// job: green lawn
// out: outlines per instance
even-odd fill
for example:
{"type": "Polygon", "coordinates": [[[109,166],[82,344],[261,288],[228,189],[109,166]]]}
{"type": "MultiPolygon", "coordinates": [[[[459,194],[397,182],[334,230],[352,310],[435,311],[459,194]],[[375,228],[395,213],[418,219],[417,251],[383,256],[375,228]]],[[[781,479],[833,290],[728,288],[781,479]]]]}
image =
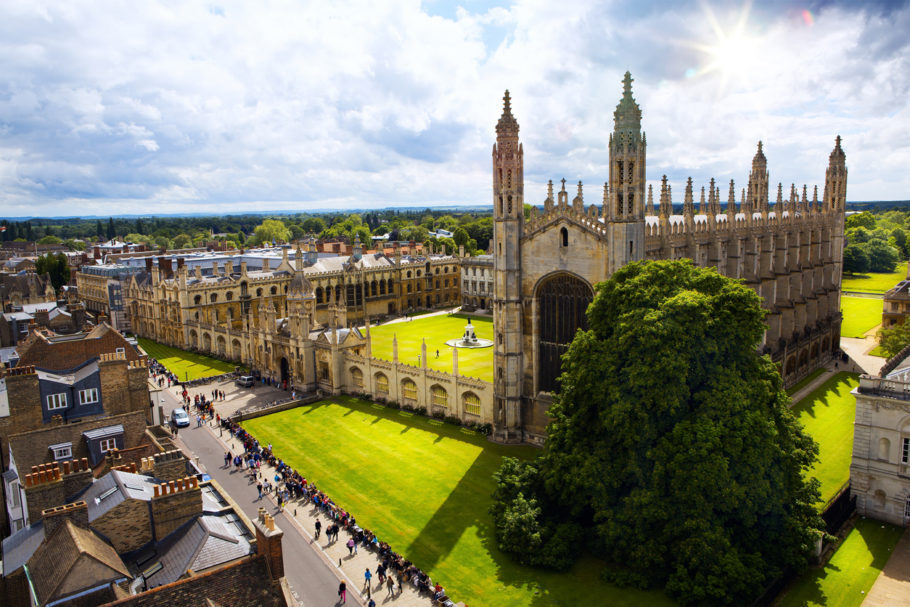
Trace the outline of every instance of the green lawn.
{"type": "Polygon", "coordinates": [[[860,518],[827,564],[822,568],[813,568],[798,577],[775,603],[776,607],[857,607],[861,605],[901,536],[903,528],[864,518],[860,518]]]}
{"type": "Polygon", "coordinates": [[[793,406],[792,410],[808,432],[819,443],[819,460],[809,473],[820,480],[821,502],[828,502],[849,479],[849,468],[852,455],[853,433],[856,405],[855,399],[849,392],[858,385],[858,375],[842,372],[836,374],[822,385],[793,406]]]}
{"type": "Polygon", "coordinates": [[[841,296],[841,306],[843,317],[841,332],[841,337],[851,337],[862,338],[867,331],[882,323],[883,299],[878,298],[841,296]]]}
{"type": "Polygon", "coordinates": [[[890,273],[875,273],[852,275],[844,275],[842,279],[842,291],[850,291],[876,293],[884,293],[893,287],[907,276],[907,261],[898,263],[894,272],[890,273]]]}
{"type": "Polygon", "coordinates": [[[168,369],[177,375],[180,381],[184,381],[213,376],[234,371],[236,364],[216,359],[211,357],[182,350],[168,346],[143,338],[138,338],[139,345],[143,348],[148,355],[156,359],[168,369]]]}
{"type": "MultiPolygon", "coordinates": [[[[393,351],[392,346],[393,336],[397,336],[399,362],[417,366],[421,349],[422,339],[426,338],[428,357],[428,367],[451,373],[453,368],[452,353],[453,348],[445,344],[447,340],[461,337],[469,317],[474,327],[477,338],[494,339],[492,320],[487,318],[477,318],[460,315],[439,315],[383,325],[371,328],[372,356],[381,359],[392,360],[393,351]],[[435,357],[438,349],[439,357],[435,357]]],[[[477,349],[458,348],[458,366],[459,374],[493,382],[493,346],[487,348],[477,349]]]]}
{"type": "Polygon", "coordinates": [[[277,454],[355,515],[359,522],[446,586],[451,596],[470,605],[523,606],[577,605],[658,606],[673,604],[663,593],[618,588],[599,581],[603,563],[585,556],[570,572],[562,574],[520,566],[496,548],[488,512],[493,485],[492,476],[504,456],[532,457],[539,452],[531,447],[497,445],[476,434],[448,424],[347,397],[336,398],[244,422],[243,426],[263,443],[272,443],[277,454]]]}

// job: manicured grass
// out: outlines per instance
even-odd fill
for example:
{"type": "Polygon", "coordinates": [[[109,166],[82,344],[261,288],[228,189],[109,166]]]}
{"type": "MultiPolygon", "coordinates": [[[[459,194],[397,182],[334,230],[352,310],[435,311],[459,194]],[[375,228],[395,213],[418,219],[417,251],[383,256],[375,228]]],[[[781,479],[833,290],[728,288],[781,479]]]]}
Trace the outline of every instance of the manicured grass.
{"type": "Polygon", "coordinates": [[[778,607],[858,607],[862,603],[887,561],[904,530],[900,527],[879,522],[871,519],[861,518],[843,541],[829,562],[822,568],[813,568],[797,578],[775,604],[778,607]]]}
{"type": "Polygon", "coordinates": [[[819,445],[819,459],[809,473],[820,481],[821,500],[823,504],[835,496],[838,491],[849,479],[849,468],[852,456],[853,430],[856,406],[855,397],[850,394],[851,390],[858,385],[858,375],[842,372],[835,375],[799,402],[793,406],[792,410],[808,432],[819,445]]]}
{"type": "Polygon", "coordinates": [[[849,337],[862,338],[867,331],[881,324],[883,309],[883,299],[868,297],[857,297],[841,296],[841,306],[843,317],[841,332],[841,337],[849,337]]]}
{"type": "Polygon", "coordinates": [[[906,278],[907,274],[907,262],[901,262],[895,267],[895,271],[891,273],[875,273],[851,275],[844,275],[842,279],[842,291],[850,291],[876,293],[884,293],[906,278]]]}
{"type": "Polygon", "coordinates": [[[787,394],[791,396],[799,391],[809,384],[819,376],[825,372],[826,368],[820,368],[815,370],[807,376],[786,390],[787,394]]]}
{"type": "Polygon", "coordinates": [[[885,353],[882,347],[880,346],[876,346],[875,348],[868,352],[868,355],[880,357],[885,358],[887,358],[885,353]]]}
{"type": "MultiPolygon", "coordinates": [[[[451,373],[453,369],[452,347],[445,344],[446,340],[461,338],[469,317],[474,327],[477,338],[494,339],[492,319],[477,318],[460,315],[440,315],[398,322],[371,328],[372,348],[372,356],[380,359],[393,360],[392,336],[397,336],[399,362],[418,366],[422,340],[426,339],[428,358],[427,364],[430,368],[451,373]],[[439,357],[435,357],[438,349],[439,357]]],[[[487,348],[477,349],[458,348],[458,366],[459,374],[492,382],[493,378],[493,346],[487,348]]]]}
{"type": "Polygon", "coordinates": [[[492,474],[499,466],[503,456],[532,457],[539,452],[530,447],[496,445],[479,435],[451,425],[348,397],[339,397],[245,422],[243,426],[263,443],[272,443],[277,455],[329,494],[340,506],[352,512],[362,526],[370,529],[445,586],[451,597],[471,605],[521,606],[580,605],[672,605],[670,599],[661,593],[618,588],[599,581],[603,563],[586,556],[565,574],[523,567],[496,548],[489,511],[493,486],[492,474]]]}
{"type": "Polygon", "coordinates": [[[182,350],[168,346],[143,338],[138,338],[139,344],[151,357],[156,359],[169,370],[177,375],[180,381],[184,381],[213,376],[234,371],[235,364],[203,355],[182,350]]]}

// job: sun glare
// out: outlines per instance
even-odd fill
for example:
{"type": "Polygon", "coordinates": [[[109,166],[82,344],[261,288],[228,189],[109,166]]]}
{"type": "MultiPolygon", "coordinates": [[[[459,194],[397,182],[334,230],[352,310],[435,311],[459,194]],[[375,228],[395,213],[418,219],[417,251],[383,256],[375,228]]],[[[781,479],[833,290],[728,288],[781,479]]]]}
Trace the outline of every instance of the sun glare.
{"type": "Polygon", "coordinates": [[[721,24],[710,7],[706,3],[702,4],[703,13],[711,28],[709,41],[688,42],[688,45],[704,53],[703,64],[688,68],[685,73],[687,79],[699,76],[715,75],[719,77],[721,90],[726,89],[731,79],[747,81],[750,70],[754,68],[759,58],[759,51],[756,39],[747,34],[747,21],[751,6],[751,2],[745,2],[733,24],[721,24]]]}

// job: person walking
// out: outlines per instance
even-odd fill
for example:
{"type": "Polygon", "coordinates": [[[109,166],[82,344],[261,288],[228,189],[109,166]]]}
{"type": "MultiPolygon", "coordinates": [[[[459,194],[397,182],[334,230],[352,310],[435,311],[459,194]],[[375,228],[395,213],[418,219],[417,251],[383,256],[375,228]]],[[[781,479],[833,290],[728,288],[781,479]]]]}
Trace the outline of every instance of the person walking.
{"type": "Polygon", "coordinates": [[[345,603],[346,601],[346,583],[342,580],[339,585],[338,594],[341,599],[341,603],[345,603]]]}
{"type": "Polygon", "coordinates": [[[315,523],[315,539],[318,539],[320,536],[322,526],[321,521],[317,519],[315,523]]]}
{"type": "Polygon", "coordinates": [[[390,576],[386,578],[387,595],[395,597],[394,596],[394,582],[393,578],[390,576]]]}
{"type": "Polygon", "coordinates": [[[364,587],[368,590],[370,590],[370,586],[371,582],[372,574],[369,568],[365,569],[364,577],[365,581],[364,582],[364,587]]]}
{"type": "Polygon", "coordinates": [[[349,555],[353,555],[354,551],[355,543],[353,539],[354,538],[352,538],[347,541],[346,545],[349,551],[349,555]]]}
{"type": "Polygon", "coordinates": [[[263,485],[262,485],[261,481],[257,483],[258,497],[260,501],[262,498],[263,485]]]}

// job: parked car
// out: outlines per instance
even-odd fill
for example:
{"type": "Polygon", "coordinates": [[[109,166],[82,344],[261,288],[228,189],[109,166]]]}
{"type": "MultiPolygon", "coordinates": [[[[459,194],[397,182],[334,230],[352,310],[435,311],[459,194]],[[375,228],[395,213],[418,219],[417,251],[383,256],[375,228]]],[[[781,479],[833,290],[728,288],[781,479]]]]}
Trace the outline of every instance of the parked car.
{"type": "Polygon", "coordinates": [[[255,381],[252,376],[240,376],[235,382],[236,385],[242,387],[246,387],[248,388],[253,386],[255,381]]]}
{"type": "Polygon", "coordinates": [[[190,421],[189,417],[187,413],[182,407],[178,407],[172,411],[172,420],[175,426],[180,427],[187,427],[190,425],[190,421]]]}

